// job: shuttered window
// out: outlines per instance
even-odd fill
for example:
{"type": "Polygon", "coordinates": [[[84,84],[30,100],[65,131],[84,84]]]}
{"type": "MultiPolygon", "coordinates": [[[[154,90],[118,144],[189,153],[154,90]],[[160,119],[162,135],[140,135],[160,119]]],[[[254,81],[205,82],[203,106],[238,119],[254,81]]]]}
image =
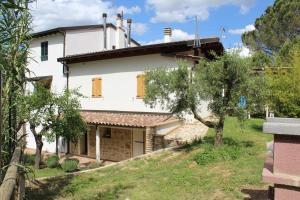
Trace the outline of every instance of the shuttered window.
{"type": "Polygon", "coordinates": [[[145,75],[138,75],[137,78],[137,97],[140,98],[144,98],[145,94],[145,75]]]}
{"type": "Polygon", "coordinates": [[[47,61],[48,59],[48,41],[44,41],[46,42],[42,42],[41,45],[41,61],[47,61]]]}
{"type": "Polygon", "coordinates": [[[93,78],[92,81],[92,97],[101,97],[102,95],[102,79],[100,78],[93,78]]]}

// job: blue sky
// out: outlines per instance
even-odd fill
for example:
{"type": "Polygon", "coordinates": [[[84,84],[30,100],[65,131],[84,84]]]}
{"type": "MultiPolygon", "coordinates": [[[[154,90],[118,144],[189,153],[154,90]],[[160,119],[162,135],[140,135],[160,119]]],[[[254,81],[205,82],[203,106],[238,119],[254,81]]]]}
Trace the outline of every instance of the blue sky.
{"type": "Polygon", "coordinates": [[[175,40],[188,39],[192,38],[195,33],[195,17],[197,14],[199,21],[199,33],[201,37],[217,36],[221,36],[221,28],[224,27],[226,31],[225,36],[222,40],[223,44],[227,48],[233,47],[240,42],[241,33],[247,30],[252,30],[255,19],[261,15],[267,7],[273,4],[275,0],[109,0],[42,0],[33,4],[32,11],[34,18],[34,30],[38,31],[61,26],[67,26],[91,24],[101,23],[100,15],[104,12],[108,13],[110,23],[115,23],[115,15],[123,9],[125,19],[132,18],[134,23],[133,30],[133,38],[145,44],[150,43],[154,43],[162,41],[164,27],[170,27],[174,30],[173,35],[175,40]]]}

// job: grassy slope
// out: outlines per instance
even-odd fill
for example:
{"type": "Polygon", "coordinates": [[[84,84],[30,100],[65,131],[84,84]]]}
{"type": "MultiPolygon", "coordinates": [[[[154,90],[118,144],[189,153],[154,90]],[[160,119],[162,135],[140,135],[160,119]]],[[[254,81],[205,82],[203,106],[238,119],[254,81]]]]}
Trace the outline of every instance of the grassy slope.
{"type": "Polygon", "coordinates": [[[65,174],[65,173],[62,168],[58,167],[59,168],[47,168],[39,169],[35,169],[34,166],[30,165],[31,166],[27,166],[32,170],[33,173],[30,173],[28,176],[28,178],[32,178],[47,177],[56,176],[60,175],[65,174]]]}
{"type": "MultiPolygon", "coordinates": [[[[209,164],[204,166],[199,166],[193,159],[195,155],[203,150],[202,145],[208,144],[196,144],[190,147],[177,152],[167,152],[155,157],[133,161],[122,166],[117,166],[104,169],[96,172],[84,174],[77,176],[71,176],[45,182],[39,186],[33,186],[27,189],[29,199],[124,199],[128,197],[130,199],[157,199],[161,200],[166,199],[242,199],[248,196],[254,199],[258,199],[265,195],[266,185],[261,183],[261,174],[265,152],[265,143],[271,139],[271,137],[261,133],[261,126],[263,121],[254,119],[247,121],[243,130],[240,127],[236,119],[232,118],[227,118],[225,126],[225,131],[224,135],[227,140],[234,139],[235,142],[243,144],[253,144],[252,150],[255,152],[248,156],[243,156],[236,160],[218,162],[209,164]]],[[[210,129],[209,136],[213,135],[213,131],[210,129]]]]}

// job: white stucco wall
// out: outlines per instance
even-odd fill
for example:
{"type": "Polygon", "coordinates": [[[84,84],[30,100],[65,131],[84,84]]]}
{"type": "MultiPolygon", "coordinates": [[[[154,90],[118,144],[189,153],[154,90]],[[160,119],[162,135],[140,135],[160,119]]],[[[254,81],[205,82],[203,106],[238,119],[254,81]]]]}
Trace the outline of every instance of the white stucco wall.
{"type": "MultiPolygon", "coordinates": [[[[108,110],[127,111],[150,112],[168,112],[167,110],[163,110],[160,106],[152,108],[144,103],[142,99],[136,97],[137,93],[137,75],[142,74],[147,70],[163,66],[171,68],[177,67],[177,60],[174,58],[161,56],[160,54],[153,54],[151,55],[139,56],[96,61],[84,63],[70,64],[70,71],[69,86],[73,89],[79,88],[79,92],[85,96],[81,101],[82,109],[87,110],[108,110]],[[101,77],[102,81],[102,98],[92,98],[92,78],[101,77]]],[[[209,113],[205,107],[201,110],[202,116],[208,116],[209,113]]]]}
{"type": "Polygon", "coordinates": [[[90,29],[70,30],[66,32],[66,55],[70,55],[86,53],[100,51],[101,49],[102,51],[104,46],[103,41],[103,29],[101,28],[90,28],[90,29]]]}
{"type": "Polygon", "coordinates": [[[131,111],[136,111],[161,112],[162,110],[158,108],[152,109],[144,104],[143,100],[136,97],[137,93],[137,75],[143,74],[146,69],[152,69],[158,66],[163,66],[176,67],[176,60],[172,59],[173,58],[162,57],[158,55],[148,55],[146,56],[140,56],[124,58],[104,60],[85,63],[71,64],[70,65],[69,87],[73,89],[79,88],[79,92],[87,98],[81,98],[82,109],[91,110],[108,110],[131,111]],[[102,77],[102,98],[92,98],[92,79],[96,77],[102,77]]]}
{"type": "MultiPolygon", "coordinates": [[[[27,77],[53,76],[52,77],[51,90],[56,93],[61,93],[65,89],[67,81],[63,74],[63,67],[61,63],[57,62],[57,58],[62,57],[63,55],[63,46],[64,38],[62,34],[56,34],[54,35],[50,35],[46,37],[34,38],[30,45],[30,54],[31,60],[30,58],[28,68],[30,72],[27,77]],[[41,42],[46,42],[44,41],[48,41],[48,61],[41,61],[40,57],[41,55],[41,42]]],[[[36,146],[34,137],[30,130],[28,125],[26,126],[27,140],[27,148],[35,149],[35,145],[36,146]]],[[[44,141],[43,151],[55,153],[56,148],[55,142],[50,143],[45,140],[44,141]]],[[[32,87],[29,83],[26,89],[32,91],[32,87]]]]}
{"type": "MultiPolygon", "coordinates": [[[[87,29],[73,30],[68,30],[66,33],[66,55],[71,55],[87,53],[102,51],[104,50],[104,41],[103,43],[104,35],[103,28],[85,28],[87,29]]],[[[111,27],[107,27],[107,50],[112,50],[114,45],[116,49],[117,48],[125,48],[126,46],[127,41],[125,37],[125,34],[126,30],[122,28],[119,28],[115,29],[111,27]]],[[[137,46],[135,43],[131,42],[131,47],[137,46]]]]}
{"type": "Polygon", "coordinates": [[[46,37],[42,37],[34,39],[30,45],[30,57],[33,58],[29,60],[28,68],[30,71],[29,77],[52,76],[53,78],[51,87],[52,91],[58,93],[62,92],[66,85],[66,78],[63,74],[63,66],[61,63],[57,62],[57,58],[63,57],[63,42],[64,38],[62,34],[56,34],[54,35],[50,35],[46,37]],[[48,41],[48,61],[41,61],[40,57],[41,55],[41,42],[46,42],[44,41],[48,41]]]}

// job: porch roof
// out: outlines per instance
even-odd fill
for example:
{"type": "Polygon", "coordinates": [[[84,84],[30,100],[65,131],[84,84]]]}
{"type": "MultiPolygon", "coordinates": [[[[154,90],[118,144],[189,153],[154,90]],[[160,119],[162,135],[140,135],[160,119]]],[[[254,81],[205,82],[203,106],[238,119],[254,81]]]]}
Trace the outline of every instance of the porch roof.
{"type": "Polygon", "coordinates": [[[89,124],[102,125],[116,126],[137,127],[152,127],[179,121],[179,119],[171,114],[167,113],[152,113],[136,112],[114,111],[80,111],[81,115],[85,121],[89,124]]]}

